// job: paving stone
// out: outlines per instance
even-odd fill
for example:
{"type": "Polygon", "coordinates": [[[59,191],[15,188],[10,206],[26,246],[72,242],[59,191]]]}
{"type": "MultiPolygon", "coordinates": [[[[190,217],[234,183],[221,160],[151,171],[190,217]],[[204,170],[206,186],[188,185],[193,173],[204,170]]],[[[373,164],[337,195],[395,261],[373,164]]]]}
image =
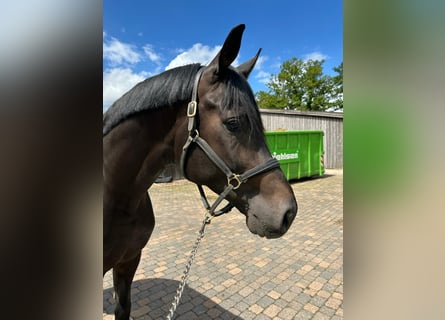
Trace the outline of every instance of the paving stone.
{"type": "Polygon", "coordinates": [[[336,310],[335,315],[341,317],[343,317],[343,308],[340,308],[336,310]]]}
{"type": "Polygon", "coordinates": [[[303,311],[299,311],[295,316],[294,320],[308,320],[312,318],[313,316],[314,315],[310,312],[305,310],[301,310],[303,311]]]}
{"type": "Polygon", "coordinates": [[[192,309],[193,313],[194,313],[199,316],[200,315],[204,314],[208,310],[205,306],[201,305],[198,305],[196,306],[192,309]]]}
{"type": "Polygon", "coordinates": [[[208,315],[214,319],[216,319],[222,312],[217,308],[214,308],[210,309],[207,313],[208,315]]]}
{"type": "Polygon", "coordinates": [[[326,300],[326,298],[324,298],[318,295],[317,295],[313,297],[310,301],[311,304],[317,306],[317,307],[321,307],[325,304],[326,300]]]}
{"type": "Polygon", "coordinates": [[[331,320],[331,317],[324,314],[320,312],[319,312],[314,315],[314,317],[310,320],[331,320]]]}
{"type": "Polygon", "coordinates": [[[240,314],[240,318],[243,319],[255,319],[253,318],[257,315],[249,310],[246,310],[244,311],[240,314]]]}
{"type": "MultiPolygon", "coordinates": [[[[268,240],[251,234],[245,224],[245,217],[235,209],[230,214],[214,219],[207,229],[191,269],[188,282],[176,314],[177,319],[217,319],[249,320],[254,319],[275,319],[336,320],[343,319],[343,176],[341,170],[327,170],[328,175],[322,178],[302,180],[291,184],[299,204],[299,212],[288,233],[280,239],[268,240]]],[[[135,320],[162,319],[167,315],[196,237],[204,213],[199,195],[194,185],[184,180],[154,185],[149,191],[156,217],[156,227],[149,242],[142,252],[141,260],[132,286],[133,316],[135,320]]],[[[103,278],[103,320],[113,319],[114,301],[112,297],[112,277],[110,271],[103,278]]],[[[216,196],[209,191],[209,198],[215,200],[216,196]]]]}
{"type": "Polygon", "coordinates": [[[316,306],[310,303],[306,303],[304,306],[304,309],[314,314],[315,313],[320,309],[316,306]]]}
{"type": "Polygon", "coordinates": [[[271,291],[266,294],[273,299],[275,300],[279,298],[280,298],[281,294],[278,292],[274,290],[271,291]]]}
{"type": "Polygon", "coordinates": [[[264,309],[265,308],[257,304],[255,304],[251,306],[247,309],[250,311],[254,313],[255,314],[260,314],[264,309]]]}
{"type": "Polygon", "coordinates": [[[249,305],[243,301],[239,301],[238,303],[234,305],[234,309],[235,309],[241,312],[242,311],[243,311],[249,308],[249,305]]]}
{"type": "Polygon", "coordinates": [[[244,298],[243,301],[244,301],[248,304],[250,305],[255,303],[262,297],[260,296],[255,293],[254,293],[252,294],[251,294],[244,298]]]}
{"type": "Polygon", "coordinates": [[[281,308],[279,306],[275,305],[271,305],[264,310],[264,314],[272,318],[276,316],[281,310],[281,308]]]}
{"type": "Polygon", "coordinates": [[[297,301],[304,304],[308,303],[311,299],[311,297],[305,293],[302,293],[296,296],[296,301],[297,301]]]}
{"type": "Polygon", "coordinates": [[[274,302],[274,299],[273,299],[268,296],[263,296],[265,297],[260,298],[257,303],[259,305],[263,307],[264,308],[268,307],[270,305],[274,302]]]}
{"type": "Polygon", "coordinates": [[[324,314],[329,316],[333,316],[334,315],[336,310],[333,309],[325,306],[323,306],[320,308],[320,312],[324,314]]]}
{"type": "Polygon", "coordinates": [[[188,312],[181,314],[178,316],[177,315],[177,320],[193,320],[198,319],[197,315],[192,312],[193,311],[188,311],[188,312]]]}
{"type": "Polygon", "coordinates": [[[244,297],[245,297],[252,293],[253,292],[255,292],[253,291],[255,290],[250,287],[246,287],[242,289],[239,292],[240,295],[244,297]]]}

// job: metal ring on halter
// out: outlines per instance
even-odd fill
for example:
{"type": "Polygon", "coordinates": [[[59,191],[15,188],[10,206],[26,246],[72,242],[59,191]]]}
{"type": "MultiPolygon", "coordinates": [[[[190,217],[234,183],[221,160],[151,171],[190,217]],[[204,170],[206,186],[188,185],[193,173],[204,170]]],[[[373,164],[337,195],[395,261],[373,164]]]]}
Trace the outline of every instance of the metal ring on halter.
{"type": "Polygon", "coordinates": [[[242,183],[238,174],[233,174],[233,175],[227,178],[228,185],[232,185],[234,190],[238,189],[242,183]],[[234,181],[235,181],[235,183],[231,183],[234,181]]]}
{"type": "Polygon", "coordinates": [[[199,138],[199,133],[198,129],[196,129],[191,132],[190,133],[190,137],[192,137],[193,141],[194,141],[199,138]]]}

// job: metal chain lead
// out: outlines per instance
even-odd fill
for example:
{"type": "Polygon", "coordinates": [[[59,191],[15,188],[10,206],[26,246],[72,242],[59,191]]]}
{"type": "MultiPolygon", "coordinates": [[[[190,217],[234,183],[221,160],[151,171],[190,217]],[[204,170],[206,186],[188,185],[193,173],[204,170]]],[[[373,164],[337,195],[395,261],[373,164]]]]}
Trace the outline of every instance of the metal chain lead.
{"type": "Polygon", "coordinates": [[[188,278],[191,267],[196,255],[201,240],[204,236],[205,230],[206,225],[210,223],[211,219],[211,215],[210,217],[207,213],[204,219],[202,226],[198,233],[198,236],[196,240],[193,248],[190,255],[184,272],[174,298],[173,302],[166,319],[168,320],[172,320],[175,312],[178,306],[188,278]]]}

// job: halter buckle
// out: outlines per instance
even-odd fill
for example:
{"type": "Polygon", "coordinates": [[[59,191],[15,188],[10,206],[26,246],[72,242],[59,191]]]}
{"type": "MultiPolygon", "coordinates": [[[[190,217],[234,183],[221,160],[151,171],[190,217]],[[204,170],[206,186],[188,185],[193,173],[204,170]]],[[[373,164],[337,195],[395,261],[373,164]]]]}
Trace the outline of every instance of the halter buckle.
{"type": "Polygon", "coordinates": [[[187,110],[187,117],[189,117],[190,118],[195,117],[197,109],[197,103],[196,101],[193,101],[189,102],[187,110]]]}
{"type": "Polygon", "coordinates": [[[238,174],[234,174],[226,179],[228,179],[228,185],[232,185],[233,186],[233,190],[235,190],[239,188],[242,182],[238,174]]]}

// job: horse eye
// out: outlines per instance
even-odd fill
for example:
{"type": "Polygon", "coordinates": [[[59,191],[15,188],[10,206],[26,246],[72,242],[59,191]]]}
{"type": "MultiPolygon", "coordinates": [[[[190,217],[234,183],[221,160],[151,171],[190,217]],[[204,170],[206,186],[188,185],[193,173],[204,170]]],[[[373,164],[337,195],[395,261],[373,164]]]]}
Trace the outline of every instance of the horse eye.
{"type": "Polygon", "coordinates": [[[238,119],[236,118],[230,118],[225,121],[224,120],[224,124],[229,131],[234,132],[238,130],[240,126],[240,123],[238,119]]]}

